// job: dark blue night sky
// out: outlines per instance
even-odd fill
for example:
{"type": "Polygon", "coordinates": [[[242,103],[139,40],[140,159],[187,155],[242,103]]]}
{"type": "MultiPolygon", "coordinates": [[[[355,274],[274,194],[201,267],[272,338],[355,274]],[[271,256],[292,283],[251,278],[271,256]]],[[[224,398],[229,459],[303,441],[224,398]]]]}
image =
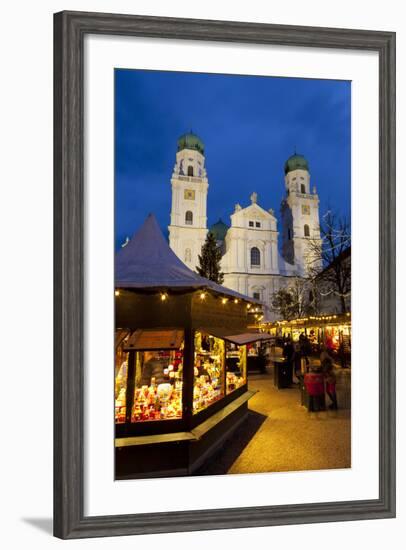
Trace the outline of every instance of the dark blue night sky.
{"type": "Polygon", "coordinates": [[[166,235],[170,217],[171,197],[170,181],[175,159],[177,140],[180,135],[191,130],[203,139],[209,183],[208,202],[208,220],[209,226],[220,218],[229,225],[235,202],[247,207],[250,195],[255,190],[258,194],[258,203],[266,209],[273,208],[278,217],[280,202],[284,194],[284,162],[295,150],[306,157],[310,164],[311,186],[316,185],[321,202],[320,211],[321,216],[328,207],[349,218],[351,190],[350,172],[351,158],[351,83],[344,81],[146,71],[117,69],[115,75],[115,229],[117,247],[141,225],[149,212],[153,212],[166,235]]]}

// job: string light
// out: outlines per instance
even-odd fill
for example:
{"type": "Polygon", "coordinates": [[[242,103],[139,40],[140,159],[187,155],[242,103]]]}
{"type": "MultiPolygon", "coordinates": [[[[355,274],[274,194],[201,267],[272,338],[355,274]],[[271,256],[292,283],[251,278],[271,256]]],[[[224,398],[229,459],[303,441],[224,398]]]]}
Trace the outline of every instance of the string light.
{"type": "Polygon", "coordinates": [[[120,291],[119,290],[115,290],[115,296],[119,296],[120,295],[120,291]]]}
{"type": "Polygon", "coordinates": [[[234,303],[237,304],[238,303],[238,299],[236,299],[238,298],[234,299],[234,303]]]}
{"type": "Polygon", "coordinates": [[[161,293],[160,297],[161,301],[166,301],[168,298],[168,294],[166,293],[161,293]]]}
{"type": "Polygon", "coordinates": [[[201,292],[200,295],[200,299],[203,300],[206,298],[206,294],[205,292],[201,292]]]}
{"type": "Polygon", "coordinates": [[[223,305],[227,303],[227,298],[222,298],[222,303],[223,305]]]}
{"type": "Polygon", "coordinates": [[[249,310],[251,308],[251,304],[247,304],[247,309],[249,310]]]}

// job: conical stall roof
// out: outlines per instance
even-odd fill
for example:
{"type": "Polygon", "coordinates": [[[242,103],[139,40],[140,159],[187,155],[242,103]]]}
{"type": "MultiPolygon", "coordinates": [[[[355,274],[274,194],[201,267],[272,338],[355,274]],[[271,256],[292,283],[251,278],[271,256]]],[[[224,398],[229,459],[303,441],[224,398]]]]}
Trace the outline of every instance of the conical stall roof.
{"type": "Polygon", "coordinates": [[[115,288],[169,290],[170,288],[188,290],[209,289],[217,293],[245,300],[254,303],[262,303],[255,299],[239,293],[200,276],[185,265],[175,254],[165,239],[153,214],[149,214],[140,229],[136,232],[126,245],[117,252],[115,259],[115,288]]]}

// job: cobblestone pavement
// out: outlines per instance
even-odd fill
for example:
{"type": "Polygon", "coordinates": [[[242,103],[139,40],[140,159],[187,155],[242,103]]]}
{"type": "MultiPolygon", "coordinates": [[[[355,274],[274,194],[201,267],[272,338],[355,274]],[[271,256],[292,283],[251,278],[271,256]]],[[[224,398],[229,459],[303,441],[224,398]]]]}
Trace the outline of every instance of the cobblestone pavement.
{"type": "Polygon", "coordinates": [[[195,474],[200,475],[234,473],[251,473],[351,468],[351,382],[349,369],[337,369],[337,393],[339,410],[335,411],[308,412],[306,408],[301,406],[300,392],[297,386],[286,389],[277,389],[273,383],[273,370],[271,366],[266,374],[249,374],[249,389],[258,391],[249,401],[250,412],[247,420],[239,427],[216,455],[195,474]]]}

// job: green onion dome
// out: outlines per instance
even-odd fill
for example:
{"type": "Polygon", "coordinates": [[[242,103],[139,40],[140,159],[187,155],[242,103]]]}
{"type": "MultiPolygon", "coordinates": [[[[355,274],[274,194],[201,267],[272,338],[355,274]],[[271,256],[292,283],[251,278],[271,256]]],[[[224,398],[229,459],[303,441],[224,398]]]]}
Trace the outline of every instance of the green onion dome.
{"type": "Polygon", "coordinates": [[[224,241],[227,232],[229,227],[220,219],[219,220],[219,221],[214,224],[210,227],[209,232],[214,236],[216,241],[224,241]]]}
{"type": "Polygon", "coordinates": [[[309,165],[307,160],[301,155],[299,155],[295,153],[295,154],[288,158],[288,159],[285,164],[285,174],[292,171],[299,169],[309,171],[309,165]]]}
{"type": "Polygon", "coordinates": [[[201,139],[196,135],[192,132],[184,134],[178,139],[177,146],[177,150],[180,151],[184,149],[188,149],[195,150],[199,151],[204,156],[204,145],[201,139]]]}

